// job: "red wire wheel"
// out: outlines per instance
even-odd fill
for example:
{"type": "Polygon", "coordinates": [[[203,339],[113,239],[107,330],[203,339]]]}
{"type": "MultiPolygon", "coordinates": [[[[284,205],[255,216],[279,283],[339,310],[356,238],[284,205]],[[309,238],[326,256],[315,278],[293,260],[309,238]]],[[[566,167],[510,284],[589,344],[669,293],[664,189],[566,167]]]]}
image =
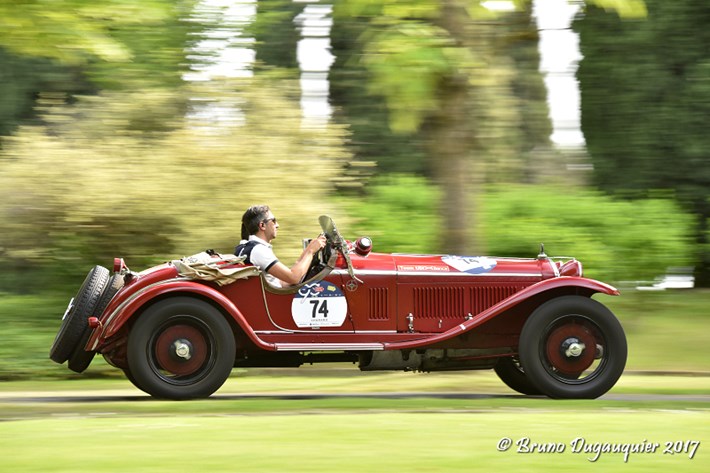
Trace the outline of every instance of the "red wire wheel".
{"type": "Polygon", "coordinates": [[[196,327],[185,324],[168,326],[156,339],[154,349],[155,358],[166,376],[188,376],[197,372],[204,364],[207,359],[210,348],[209,343],[204,334],[196,327]]]}
{"type": "Polygon", "coordinates": [[[577,378],[594,363],[597,343],[590,329],[586,327],[583,319],[579,320],[571,316],[564,324],[552,330],[547,338],[546,349],[546,357],[551,367],[562,375],[577,378]]]}
{"type": "Polygon", "coordinates": [[[518,356],[526,377],[542,393],[552,398],[571,399],[591,399],[599,397],[612,388],[623,372],[627,357],[627,344],[623,328],[612,312],[599,302],[583,296],[572,295],[557,297],[548,301],[536,309],[529,317],[521,330],[518,356]]]}
{"type": "Polygon", "coordinates": [[[196,298],[179,296],[165,299],[154,304],[141,314],[130,329],[127,348],[127,375],[134,385],[155,397],[178,400],[208,397],[220,387],[229,376],[234,365],[236,353],[236,343],[233,330],[225,315],[212,305],[196,298]]]}

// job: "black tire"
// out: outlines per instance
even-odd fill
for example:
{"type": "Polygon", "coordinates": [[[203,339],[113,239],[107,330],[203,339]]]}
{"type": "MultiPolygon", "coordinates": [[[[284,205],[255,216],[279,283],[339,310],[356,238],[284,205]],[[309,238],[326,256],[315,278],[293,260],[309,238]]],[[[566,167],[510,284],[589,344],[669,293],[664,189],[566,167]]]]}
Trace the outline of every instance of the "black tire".
{"type": "Polygon", "coordinates": [[[529,380],[516,357],[508,357],[500,359],[494,367],[494,371],[503,382],[509,387],[515,391],[527,395],[539,395],[543,393],[529,380]]]}
{"type": "Polygon", "coordinates": [[[208,397],[221,387],[230,374],[235,361],[236,345],[234,335],[228,322],[218,310],[206,302],[190,297],[175,297],[158,302],[145,311],[131,328],[128,339],[128,366],[134,385],[155,397],[178,400],[208,397]]]}
{"type": "MultiPolygon", "coordinates": [[[[68,368],[75,372],[80,373],[86,370],[92,361],[95,355],[95,351],[86,351],[85,347],[92,332],[92,330],[86,325],[78,343],[74,350],[68,359],[68,368]]],[[[125,285],[125,279],[123,275],[119,274],[114,274],[110,279],[103,291],[94,311],[93,315],[97,317],[101,316],[115,295],[125,285]]]]}
{"type": "Polygon", "coordinates": [[[525,323],[520,336],[519,353],[521,364],[531,382],[543,393],[553,398],[592,399],[601,396],[614,386],[624,370],[627,357],[627,342],[622,326],[612,312],[603,305],[589,298],[580,296],[564,296],[549,301],[538,308],[525,323]]]}
{"type": "Polygon", "coordinates": [[[87,323],[88,318],[93,314],[108,280],[109,270],[100,266],[96,266],[90,270],[76,296],[70,303],[49,353],[50,359],[60,364],[65,362],[71,355],[79,343],[84,332],[88,328],[87,323]]]}
{"type": "Polygon", "coordinates": [[[127,368],[123,370],[124,374],[129,381],[137,388],[142,391],[147,393],[146,390],[141,387],[137,382],[131,372],[129,368],[127,368]]]}

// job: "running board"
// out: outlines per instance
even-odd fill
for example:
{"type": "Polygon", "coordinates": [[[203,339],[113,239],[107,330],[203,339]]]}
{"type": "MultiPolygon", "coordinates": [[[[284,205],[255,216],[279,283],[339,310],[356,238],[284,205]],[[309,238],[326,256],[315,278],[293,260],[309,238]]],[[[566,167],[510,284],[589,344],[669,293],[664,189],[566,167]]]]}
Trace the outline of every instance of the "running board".
{"type": "Polygon", "coordinates": [[[276,351],[355,351],[365,351],[384,350],[384,344],[380,343],[336,343],[332,344],[314,343],[275,343],[274,346],[276,351]]]}

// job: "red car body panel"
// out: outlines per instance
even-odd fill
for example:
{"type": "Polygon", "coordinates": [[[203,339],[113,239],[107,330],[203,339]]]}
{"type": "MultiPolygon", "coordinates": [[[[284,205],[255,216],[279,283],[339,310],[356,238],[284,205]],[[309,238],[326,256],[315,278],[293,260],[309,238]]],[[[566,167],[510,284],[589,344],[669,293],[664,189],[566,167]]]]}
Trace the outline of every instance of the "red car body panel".
{"type": "Polygon", "coordinates": [[[471,338],[474,346],[483,348],[509,345],[515,342],[525,316],[492,324],[494,320],[540,295],[564,292],[590,296],[595,293],[618,294],[615,288],[603,283],[580,277],[558,276],[562,265],[549,259],[469,258],[468,262],[474,261],[473,269],[466,271],[466,259],[444,255],[406,255],[373,253],[363,257],[353,253],[351,257],[356,281],[348,274],[342,255],[335,268],[323,282],[339,289],[347,302],[347,312],[342,324],[335,326],[298,327],[292,312],[295,294],[270,292],[261,277],[250,277],[222,287],[214,283],[183,278],[172,264],[167,263],[133,275],[102,314],[95,314],[100,323],[90,336],[85,349],[101,352],[113,345],[115,338],[125,336],[123,329],[147,307],[156,301],[175,295],[188,295],[209,301],[236,323],[248,340],[247,349],[274,351],[404,350],[430,346],[445,346],[449,340],[452,347],[466,344],[456,339],[474,329],[488,328],[471,338]]]}

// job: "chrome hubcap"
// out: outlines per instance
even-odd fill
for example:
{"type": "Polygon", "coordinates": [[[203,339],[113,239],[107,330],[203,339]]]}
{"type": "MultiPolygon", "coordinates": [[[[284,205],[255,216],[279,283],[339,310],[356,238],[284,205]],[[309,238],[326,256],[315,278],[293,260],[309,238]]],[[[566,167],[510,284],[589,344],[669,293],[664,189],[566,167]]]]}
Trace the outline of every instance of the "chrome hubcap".
{"type": "Polygon", "coordinates": [[[191,348],[188,342],[184,340],[176,340],[173,345],[174,346],[175,354],[179,357],[185,360],[189,360],[192,357],[191,348]]]}
{"type": "Polygon", "coordinates": [[[582,355],[586,347],[584,343],[575,338],[570,338],[565,340],[562,347],[564,352],[565,356],[569,358],[574,357],[578,357],[582,355]]]}

